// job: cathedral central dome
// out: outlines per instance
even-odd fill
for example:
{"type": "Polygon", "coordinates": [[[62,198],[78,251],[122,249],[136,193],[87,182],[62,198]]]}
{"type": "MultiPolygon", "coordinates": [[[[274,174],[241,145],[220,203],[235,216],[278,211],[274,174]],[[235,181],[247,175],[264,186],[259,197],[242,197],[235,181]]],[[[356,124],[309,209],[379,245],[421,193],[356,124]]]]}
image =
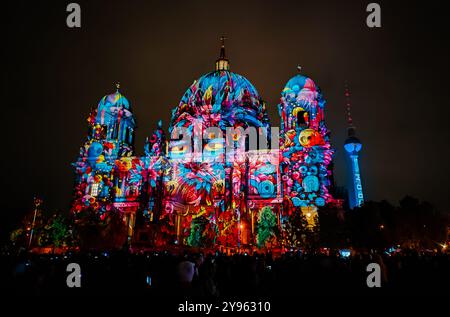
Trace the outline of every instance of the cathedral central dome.
{"type": "Polygon", "coordinates": [[[222,44],[220,56],[215,65],[216,70],[202,76],[189,87],[184,94],[177,108],[173,109],[171,122],[169,128],[170,133],[174,127],[190,128],[195,124],[201,124],[204,129],[211,127],[220,127],[223,131],[228,127],[241,127],[245,129],[250,126],[269,128],[269,118],[266,110],[265,105],[254,86],[244,77],[229,70],[230,65],[228,59],[225,58],[224,38],[222,38],[222,44]]]}
{"type": "Polygon", "coordinates": [[[217,70],[202,76],[189,87],[183,96],[177,108],[173,110],[170,131],[175,127],[189,127],[194,121],[201,122],[205,128],[210,127],[219,127],[223,129],[227,127],[236,127],[240,126],[244,128],[249,126],[260,127],[269,127],[269,120],[264,104],[255,88],[245,77],[227,70],[217,70]]]}
{"type": "Polygon", "coordinates": [[[202,76],[197,80],[191,86],[186,93],[193,89],[199,89],[205,92],[210,88],[213,95],[222,94],[227,92],[230,99],[238,99],[243,97],[245,93],[248,93],[252,98],[259,99],[258,93],[254,86],[250,82],[250,81],[243,76],[229,71],[215,71],[206,74],[202,76]]]}
{"type": "Polygon", "coordinates": [[[172,132],[173,128],[178,127],[190,128],[194,124],[201,124],[204,129],[211,127],[220,127],[223,131],[228,127],[241,127],[245,129],[250,126],[255,127],[262,127],[269,128],[269,119],[264,102],[260,97],[254,86],[243,76],[229,71],[229,63],[224,57],[224,49],[222,46],[221,56],[216,62],[216,71],[208,73],[202,76],[197,80],[187,89],[180,102],[177,108],[172,111],[172,117],[168,132],[172,132]]]}

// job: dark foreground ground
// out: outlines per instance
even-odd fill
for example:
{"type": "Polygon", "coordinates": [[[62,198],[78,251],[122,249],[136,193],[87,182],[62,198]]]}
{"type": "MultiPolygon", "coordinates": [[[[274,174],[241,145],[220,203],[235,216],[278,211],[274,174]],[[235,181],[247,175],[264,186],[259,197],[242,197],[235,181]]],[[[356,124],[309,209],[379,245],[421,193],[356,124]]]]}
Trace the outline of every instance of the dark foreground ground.
{"type": "Polygon", "coordinates": [[[1,289],[4,293],[12,295],[118,295],[179,296],[238,297],[268,298],[281,296],[366,295],[399,295],[432,296],[448,294],[450,286],[450,256],[443,254],[432,254],[422,255],[414,252],[394,255],[358,255],[347,258],[341,258],[337,256],[286,254],[274,260],[270,255],[239,255],[229,256],[218,254],[203,255],[198,254],[173,255],[166,252],[137,254],[118,253],[101,253],[54,255],[41,255],[23,254],[19,256],[3,254],[0,260],[0,271],[1,289]],[[369,288],[365,282],[369,274],[366,270],[367,265],[374,262],[379,263],[382,269],[382,287],[378,289],[369,288]],[[68,263],[78,263],[81,268],[81,288],[69,288],[66,283],[66,279],[69,274],[66,270],[68,263]]]}

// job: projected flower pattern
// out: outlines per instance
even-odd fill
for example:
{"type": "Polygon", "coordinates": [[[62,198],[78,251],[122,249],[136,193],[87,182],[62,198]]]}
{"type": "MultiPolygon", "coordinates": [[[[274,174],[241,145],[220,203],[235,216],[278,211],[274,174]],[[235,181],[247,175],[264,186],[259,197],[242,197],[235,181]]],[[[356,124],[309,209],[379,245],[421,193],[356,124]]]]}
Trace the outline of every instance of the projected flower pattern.
{"type": "Polygon", "coordinates": [[[77,213],[93,208],[102,217],[113,207],[140,212],[147,223],[167,220],[170,226],[177,226],[177,235],[181,236],[189,230],[189,221],[177,222],[177,218],[190,219],[204,217],[209,220],[209,226],[217,236],[217,242],[229,245],[244,226],[250,227],[263,206],[270,206],[275,213],[282,213],[283,197],[287,197],[293,207],[324,206],[331,198],[328,191],[330,172],[328,168],[333,155],[323,117],[324,101],[317,87],[311,79],[298,75],[290,80],[283,91],[279,111],[281,119],[280,149],[258,150],[253,155],[239,147],[239,134],[230,141],[235,149],[231,158],[226,155],[226,127],[243,128],[251,127],[271,129],[265,105],[250,82],[242,76],[226,71],[216,71],[203,76],[192,84],[183,96],[178,107],[173,110],[169,130],[172,137],[167,142],[161,120],[151,137],[147,138],[144,148],[145,156],[136,157],[133,150],[135,122],[128,100],[119,92],[103,97],[88,119],[89,133],[87,140],[81,148],[78,161],[74,164],[77,176],[73,211],[77,213]],[[172,133],[179,127],[186,128],[190,135],[195,135],[195,128],[202,132],[211,127],[219,127],[223,134],[201,143],[201,152],[198,156],[190,150],[194,142],[184,140],[172,133]]]}

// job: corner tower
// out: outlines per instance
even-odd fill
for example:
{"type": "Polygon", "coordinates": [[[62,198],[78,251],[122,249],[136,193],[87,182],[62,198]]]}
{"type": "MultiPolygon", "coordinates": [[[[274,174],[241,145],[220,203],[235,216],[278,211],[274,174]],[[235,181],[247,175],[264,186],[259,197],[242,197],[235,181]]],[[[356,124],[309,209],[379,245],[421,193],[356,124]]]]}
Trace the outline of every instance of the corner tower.
{"type": "Polygon", "coordinates": [[[134,155],[133,143],[136,125],[129,102],[119,91],[120,85],[116,83],[116,92],[102,97],[97,106],[91,112],[88,118],[89,129],[86,141],[81,147],[78,159],[74,164],[76,176],[75,200],[71,208],[78,212],[90,208],[97,210],[101,216],[105,213],[112,203],[121,199],[124,183],[117,175],[118,171],[117,163],[124,158],[128,158],[134,155]]]}
{"type": "Polygon", "coordinates": [[[317,222],[317,209],[334,200],[329,192],[330,178],[332,174],[331,167],[332,156],[334,151],[331,147],[329,137],[329,132],[325,124],[324,115],[325,101],[319,88],[312,79],[299,72],[286,83],[281,95],[281,100],[278,106],[279,114],[281,119],[280,136],[281,168],[285,211],[289,214],[302,211],[311,227],[317,222]]]}

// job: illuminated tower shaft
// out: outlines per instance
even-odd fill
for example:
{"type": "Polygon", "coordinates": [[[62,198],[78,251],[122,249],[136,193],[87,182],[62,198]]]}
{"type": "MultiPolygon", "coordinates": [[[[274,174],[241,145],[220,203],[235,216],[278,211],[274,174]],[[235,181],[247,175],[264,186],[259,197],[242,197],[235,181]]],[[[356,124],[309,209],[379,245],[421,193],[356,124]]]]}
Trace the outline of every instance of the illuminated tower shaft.
{"type": "Polygon", "coordinates": [[[364,202],[364,198],[359,165],[359,153],[362,147],[362,143],[356,136],[355,128],[352,121],[351,112],[350,93],[347,86],[345,92],[347,110],[348,124],[349,124],[348,131],[348,137],[345,142],[344,147],[345,150],[349,156],[351,165],[351,188],[349,191],[349,207],[352,209],[356,207],[360,207],[364,202]]]}
{"type": "Polygon", "coordinates": [[[358,207],[362,205],[364,202],[364,197],[362,188],[361,177],[359,167],[359,158],[358,154],[350,154],[351,165],[352,169],[352,189],[351,193],[349,193],[350,198],[349,201],[350,208],[358,207]]]}

